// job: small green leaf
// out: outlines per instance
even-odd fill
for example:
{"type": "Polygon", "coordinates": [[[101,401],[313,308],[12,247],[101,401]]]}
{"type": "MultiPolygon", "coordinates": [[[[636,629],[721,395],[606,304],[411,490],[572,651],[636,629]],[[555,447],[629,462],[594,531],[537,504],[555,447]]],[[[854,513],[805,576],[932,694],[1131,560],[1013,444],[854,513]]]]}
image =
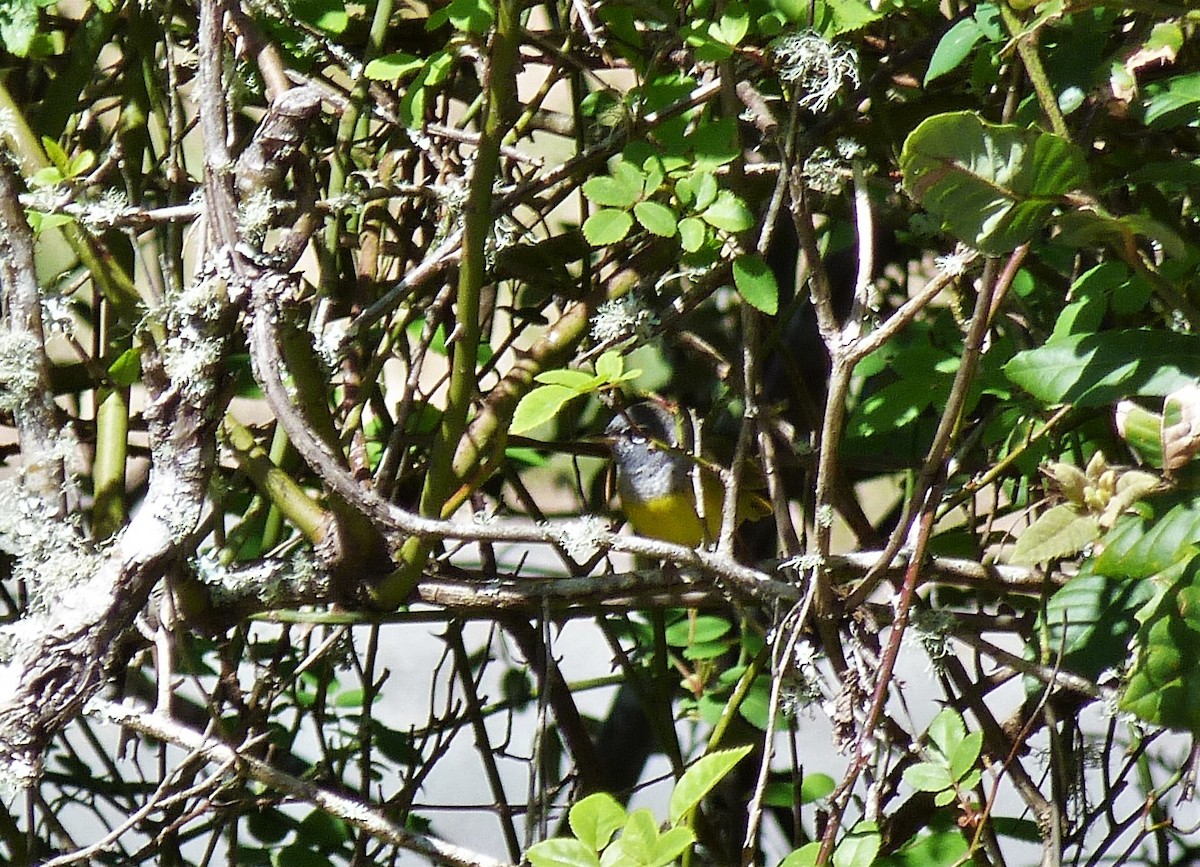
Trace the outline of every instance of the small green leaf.
{"type": "Polygon", "coordinates": [[[695,203],[694,207],[698,211],[702,211],[708,208],[716,199],[719,191],[719,187],[715,176],[710,171],[697,172],[694,178],[695,203]]]}
{"type": "Polygon", "coordinates": [[[926,732],[927,743],[942,757],[949,757],[966,735],[966,730],[962,718],[957,711],[950,708],[946,708],[938,714],[930,724],[926,732]]]}
{"type": "Polygon", "coordinates": [[[603,353],[595,362],[596,377],[605,381],[614,381],[621,377],[624,371],[624,357],[619,353],[611,350],[603,353]]]}
{"type": "Polygon", "coordinates": [[[669,809],[669,821],[673,825],[698,804],[709,791],[751,751],[750,745],[733,749],[723,750],[705,755],[687,769],[676,785],[671,795],[669,809]]]}
{"type": "Polygon", "coordinates": [[[768,315],[777,314],[779,292],[773,271],[758,255],[743,255],[735,259],[732,267],[735,285],[740,296],[754,308],[768,315]]]}
{"type": "Polygon", "coordinates": [[[364,70],[364,75],[371,80],[397,81],[409,74],[418,71],[425,63],[424,59],[405,52],[394,52],[374,59],[367,64],[364,70]]]}
{"type": "Polygon", "coordinates": [[[842,840],[835,849],[832,860],[835,867],[871,867],[881,846],[881,837],[874,822],[865,821],[857,824],[842,840]]]}
{"type": "Polygon", "coordinates": [[[124,351],[112,362],[108,369],[108,373],[114,384],[119,387],[129,387],[138,381],[141,375],[141,353],[139,349],[132,348],[124,351]]]}
{"type": "Polygon", "coordinates": [[[556,369],[542,372],[535,377],[535,381],[543,384],[564,386],[579,392],[589,389],[594,386],[596,378],[582,371],[567,369],[556,369]]]}
{"type": "Polygon", "coordinates": [[[1061,504],[1046,511],[1026,530],[1020,535],[1009,559],[1010,563],[1031,565],[1076,555],[1100,536],[1100,525],[1098,519],[1091,514],[1079,512],[1073,506],[1061,504]]]}
{"type": "Polygon", "coordinates": [[[526,860],[534,867],[600,867],[600,861],[595,852],[579,840],[568,838],[558,838],[540,842],[529,848],[525,854],[526,860]]]}
{"type": "Polygon", "coordinates": [[[821,846],[820,842],[815,841],[806,844],[788,855],[776,867],[815,867],[821,846]]]}
{"type": "Polygon", "coordinates": [[[974,18],[964,18],[956,23],[943,35],[933,53],[922,84],[926,86],[931,82],[957,68],[967,57],[976,44],[984,38],[984,33],[974,18]]]}
{"type": "Polygon", "coordinates": [[[801,785],[801,804],[808,804],[828,797],[836,788],[836,782],[830,775],[822,773],[809,773],[804,776],[801,785]]]}
{"type": "Polygon", "coordinates": [[[633,224],[633,217],[625,211],[607,208],[593,213],[585,222],[583,226],[584,236],[592,246],[603,246],[619,242],[627,235],[633,224]]]}
{"type": "Polygon", "coordinates": [[[515,409],[510,429],[511,434],[523,434],[553,419],[565,404],[579,395],[578,390],[560,385],[545,385],[532,390],[522,398],[515,409]]]}
{"type": "Polygon", "coordinates": [[[951,751],[949,755],[950,770],[951,776],[960,781],[960,785],[964,785],[964,779],[974,767],[979,758],[982,745],[982,732],[974,731],[967,734],[951,751]]]}
{"type": "Polygon", "coordinates": [[[918,791],[933,792],[939,792],[951,787],[954,781],[950,774],[948,767],[928,762],[920,762],[905,769],[903,773],[903,779],[909,786],[918,791]]]}
{"type": "Polygon", "coordinates": [[[677,216],[670,208],[658,202],[642,201],[634,205],[634,213],[639,223],[650,232],[661,237],[673,237],[677,230],[677,216]]]}
{"type": "Polygon", "coordinates": [[[726,635],[732,628],[730,622],[724,618],[713,615],[700,615],[693,618],[685,618],[678,621],[667,628],[665,632],[665,637],[668,644],[675,647],[684,647],[692,643],[714,641],[726,635]]]}
{"type": "Polygon", "coordinates": [[[607,846],[615,832],[623,826],[627,817],[625,809],[608,793],[596,793],[583,798],[569,810],[568,819],[571,829],[578,839],[589,847],[594,852],[598,852],[607,846]]]}
{"type": "Polygon", "coordinates": [[[624,183],[611,176],[599,176],[590,179],[583,184],[582,189],[585,196],[592,202],[598,205],[625,209],[633,205],[637,200],[640,190],[631,188],[624,183]]]}
{"type": "Polygon", "coordinates": [[[702,221],[694,217],[684,217],[678,224],[681,246],[685,251],[690,253],[695,252],[703,246],[707,236],[707,228],[702,221]]]}
{"type": "Polygon", "coordinates": [[[714,202],[699,215],[703,220],[716,228],[732,233],[742,232],[754,226],[754,218],[744,201],[728,190],[721,190],[714,202]]]}
{"type": "Polygon", "coordinates": [[[662,833],[655,842],[653,853],[646,867],[665,867],[673,862],[685,852],[696,840],[695,834],[690,827],[673,827],[662,833]]]}

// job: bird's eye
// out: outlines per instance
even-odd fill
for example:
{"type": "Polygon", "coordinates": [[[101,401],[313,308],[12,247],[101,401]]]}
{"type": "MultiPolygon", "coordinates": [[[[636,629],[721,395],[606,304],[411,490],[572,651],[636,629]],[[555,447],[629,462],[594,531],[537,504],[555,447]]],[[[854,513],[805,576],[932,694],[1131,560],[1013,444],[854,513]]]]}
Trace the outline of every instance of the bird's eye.
{"type": "Polygon", "coordinates": [[[630,441],[635,444],[642,445],[648,442],[647,437],[637,432],[632,432],[630,435],[630,441]]]}

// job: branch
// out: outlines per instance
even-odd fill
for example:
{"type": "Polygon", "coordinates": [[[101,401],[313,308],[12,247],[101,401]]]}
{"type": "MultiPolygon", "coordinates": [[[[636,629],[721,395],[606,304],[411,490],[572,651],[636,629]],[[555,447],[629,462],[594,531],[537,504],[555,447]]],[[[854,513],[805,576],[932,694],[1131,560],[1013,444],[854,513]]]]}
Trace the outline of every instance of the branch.
{"type": "Polygon", "coordinates": [[[512,867],[502,862],[429,835],[413,832],[390,820],[382,810],[369,803],[330,790],[278,770],[269,764],[223,742],[189,729],[163,715],[105,702],[98,711],[110,722],[189,751],[213,763],[232,765],[247,777],[298,800],[311,804],[367,834],[399,848],[419,854],[435,864],[451,867],[512,867]]]}

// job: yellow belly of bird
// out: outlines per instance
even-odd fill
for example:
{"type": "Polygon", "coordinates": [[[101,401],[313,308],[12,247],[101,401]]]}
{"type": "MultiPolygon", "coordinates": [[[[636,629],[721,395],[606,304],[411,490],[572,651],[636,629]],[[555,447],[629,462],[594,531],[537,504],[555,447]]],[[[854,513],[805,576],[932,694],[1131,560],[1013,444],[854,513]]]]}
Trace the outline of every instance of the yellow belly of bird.
{"type": "Polygon", "coordinates": [[[721,515],[721,496],[710,496],[710,492],[706,492],[706,500],[712,499],[710,508],[706,508],[705,522],[708,526],[707,535],[696,511],[694,496],[682,494],[664,496],[649,501],[633,502],[623,501],[622,508],[636,534],[694,548],[706,541],[715,541],[720,531],[721,515]]]}

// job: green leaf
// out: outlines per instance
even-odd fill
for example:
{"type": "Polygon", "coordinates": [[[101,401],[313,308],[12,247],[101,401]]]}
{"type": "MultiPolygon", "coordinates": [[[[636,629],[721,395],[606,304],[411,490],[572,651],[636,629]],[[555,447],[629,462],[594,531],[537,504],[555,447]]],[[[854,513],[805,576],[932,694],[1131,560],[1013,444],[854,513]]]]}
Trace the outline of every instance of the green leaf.
{"type": "Polygon", "coordinates": [[[678,224],[681,246],[685,251],[690,253],[695,252],[703,246],[707,236],[707,228],[702,221],[694,217],[684,217],[678,224]]]}
{"type": "Polygon", "coordinates": [[[1140,616],[1143,622],[1136,639],[1134,662],[1119,705],[1150,723],[1196,734],[1200,732],[1200,570],[1196,567],[1200,559],[1193,558],[1177,580],[1164,586],[1156,603],[1149,604],[1140,616]]]}
{"type": "Polygon", "coordinates": [[[1061,504],[1051,508],[1038,517],[1034,524],[1020,534],[1009,560],[1013,564],[1033,565],[1076,555],[1100,536],[1100,525],[1096,516],[1077,510],[1073,505],[1061,504]]]}
{"type": "Polygon", "coordinates": [[[665,632],[666,640],[669,645],[676,647],[684,647],[692,643],[714,641],[724,636],[733,628],[728,620],[714,615],[700,615],[693,618],[684,618],[670,625],[665,632]]]}
{"type": "Polygon", "coordinates": [[[749,29],[750,19],[748,11],[744,5],[736,0],[726,5],[717,24],[717,31],[719,38],[727,44],[733,46],[739,45],[749,29]]]}
{"type": "Polygon", "coordinates": [[[906,139],[900,160],[905,190],[935,216],[946,222],[957,237],[985,253],[1003,254],[1034,237],[1043,228],[1064,195],[1080,186],[1087,178],[1086,164],[1079,149],[1069,142],[1038,129],[987,123],[969,111],[937,115],[922,122],[906,139]]]}
{"type": "MultiPolygon", "coordinates": [[[[1063,654],[1057,664],[1070,671],[1094,681],[1104,669],[1117,667],[1127,660],[1129,644],[1137,629],[1134,613],[1153,595],[1150,585],[1141,580],[1096,573],[1093,569],[1097,564],[1093,562],[1092,568],[1087,568],[1054,593],[1046,603],[1044,615],[1046,640],[1049,650],[1053,655],[1063,654]]],[[[1042,684],[1030,682],[1030,687],[1040,689],[1042,684]]],[[[1034,634],[1043,634],[1040,628],[1034,634]]]]}
{"type": "Polygon", "coordinates": [[[658,202],[642,201],[634,205],[634,213],[639,223],[650,232],[661,237],[673,237],[677,231],[677,215],[668,207],[658,202]]]}
{"type": "Polygon", "coordinates": [[[607,849],[601,864],[614,865],[635,864],[641,867],[648,867],[653,859],[659,835],[657,824],[650,810],[643,807],[630,814],[617,841],[607,849]]]}
{"type": "Polygon", "coordinates": [[[595,852],[579,840],[567,838],[558,838],[540,842],[529,848],[525,854],[526,860],[534,867],[599,867],[600,861],[595,852]]]}
{"type": "Polygon", "coordinates": [[[815,867],[821,846],[820,842],[815,841],[806,844],[788,855],[776,867],[815,867]]]}
{"type": "Polygon", "coordinates": [[[599,176],[590,179],[583,184],[582,189],[586,198],[598,205],[626,209],[634,204],[641,193],[641,186],[632,187],[626,183],[611,176],[599,176]]]}
{"type": "Polygon", "coordinates": [[[39,16],[37,3],[33,0],[1,0],[0,5],[0,39],[11,53],[19,57],[27,57],[33,41],[38,32],[39,16]]]}
{"type": "Polygon", "coordinates": [[[553,419],[565,404],[581,394],[576,390],[562,385],[551,384],[533,389],[522,398],[515,409],[509,433],[514,434],[523,434],[553,419]]]}
{"type": "Polygon", "coordinates": [[[1200,504],[1189,500],[1170,507],[1166,513],[1154,520],[1131,518],[1119,523],[1109,535],[1105,549],[1096,560],[1096,571],[1106,575],[1121,576],[1132,578],[1146,578],[1166,571],[1191,555],[1200,541],[1200,504]]]}
{"type": "Polygon", "coordinates": [[[914,837],[892,854],[877,861],[877,867],[959,867],[973,862],[967,860],[968,844],[960,830],[940,830],[914,837]]]}
{"type": "Polygon", "coordinates": [[[349,23],[349,18],[344,0],[290,0],[289,9],[300,19],[322,30],[335,35],[340,35],[345,31],[349,23]]]}
{"type": "Polygon", "coordinates": [[[830,775],[822,773],[809,773],[804,776],[801,785],[801,803],[806,804],[827,798],[836,788],[836,781],[830,775]]]}
{"type": "Polygon", "coordinates": [[[954,781],[947,766],[925,762],[920,762],[905,769],[903,773],[903,779],[909,786],[918,791],[933,792],[940,792],[953,786],[954,781]]]}
{"type": "Polygon", "coordinates": [[[1200,73],[1188,73],[1147,85],[1144,91],[1145,95],[1143,102],[1143,122],[1154,130],[1164,130],[1186,125],[1195,125],[1197,111],[1200,107],[1200,73]]]}
{"type": "Polygon", "coordinates": [[[1040,347],[1018,353],[1004,367],[1005,376],[1041,401],[1052,404],[1067,403],[1083,406],[1103,406],[1134,395],[1162,397],[1200,378],[1200,336],[1139,329],[1078,335],[1052,340],[1040,347]]]}
{"type": "Polygon", "coordinates": [[[700,215],[703,220],[716,228],[732,233],[742,232],[752,227],[754,223],[753,216],[743,200],[727,190],[721,190],[713,204],[704,210],[700,215]]]}
{"type": "Polygon", "coordinates": [[[654,850],[647,867],[665,867],[673,862],[685,852],[696,840],[695,834],[690,827],[673,827],[662,833],[655,842],[654,850]]]}
{"type": "Polygon", "coordinates": [[[367,64],[364,70],[364,75],[371,80],[397,81],[409,74],[417,71],[423,67],[425,59],[403,52],[394,52],[374,59],[367,64]]]}
{"type": "Polygon", "coordinates": [[[455,29],[465,32],[484,35],[493,25],[495,18],[495,7],[487,0],[453,0],[450,4],[430,15],[426,23],[426,30],[434,30],[448,21],[455,29]]]}
{"type": "Polygon", "coordinates": [[[627,817],[625,809],[608,793],[596,793],[583,798],[569,810],[568,819],[572,831],[576,837],[594,852],[598,852],[607,846],[615,832],[623,826],[627,817]]]}
{"type": "Polygon", "coordinates": [[[976,44],[984,38],[984,33],[974,18],[964,18],[953,25],[940,39],[933,53],[922,84],[926,86],[932,81],[954,70],[965,60],[976,44]]]}
{"type": "Polygon", "coordinates": [[[757,255],[743,255],[734,260],[732,268],[735,285],[741,297],[754,308],[768,315],[774,315],[778,310],[778,302],[779,290],[774,274],[770,267],[757,255]]]}
{"type": "Polygon", "coordinates": [[[842,840],[835,849],[832,860],[835,867],[871,867],[881,846],[881,836],[874,822],[864,821],[857,824],[842,840]]]}
{"type": "Polygon", "coordinates": [[[671,795],[669,807],[669,821],[673,825],[696,806],[721,779],[753,749],[748,746],[714,752],[704,756],[690,766],[677,783],[671,795]]]}
{"type": "Polygon", "coordinates": [[[624,370],[624,358],[620,353],[610,350],[603,353],[595,362],[596,377],[606,381],[615,381],[622,377],[624,370]]]}
{"type": "Polygon", "coordinates": [[[135,347],[124,351],[112,362],[108,369],[108,373],[114,384],[119,387],[129,387],[138,381],[141,375],[141,351],[135,347]]]}
{"type": "Polygon", "coordinates": [[[584,236],[592,246],[602,246],[619,242],[627,235],[633,224],[633,217],[626,211],[606,208],[598,211],[589,216],[583,226],[584,236]]]}
{"type": "Polygon", "coordinates": [[[982,745],[982,732],[974,731],[966,734],[964,738],[956,744],[948,756],[951,776],[962,785],[967,785],[962,781],[974,768],[979,758],[982,745]]]}
{"type": "Polygon", "coordinates": [[[930,724],[926,732],[928,743],[941,757],[948,758],[966,736],[966,729],[960,713],[948,707],[940,712],[930,724]]]}
{"type": "Polygon", "coordinates": [[[535,377],[535,381],[545,384],[561,385],[579,392],[589,389],[596,384],[596,377],[582,371],[567,369],[556,369],[542,372],[535,377]]]}

